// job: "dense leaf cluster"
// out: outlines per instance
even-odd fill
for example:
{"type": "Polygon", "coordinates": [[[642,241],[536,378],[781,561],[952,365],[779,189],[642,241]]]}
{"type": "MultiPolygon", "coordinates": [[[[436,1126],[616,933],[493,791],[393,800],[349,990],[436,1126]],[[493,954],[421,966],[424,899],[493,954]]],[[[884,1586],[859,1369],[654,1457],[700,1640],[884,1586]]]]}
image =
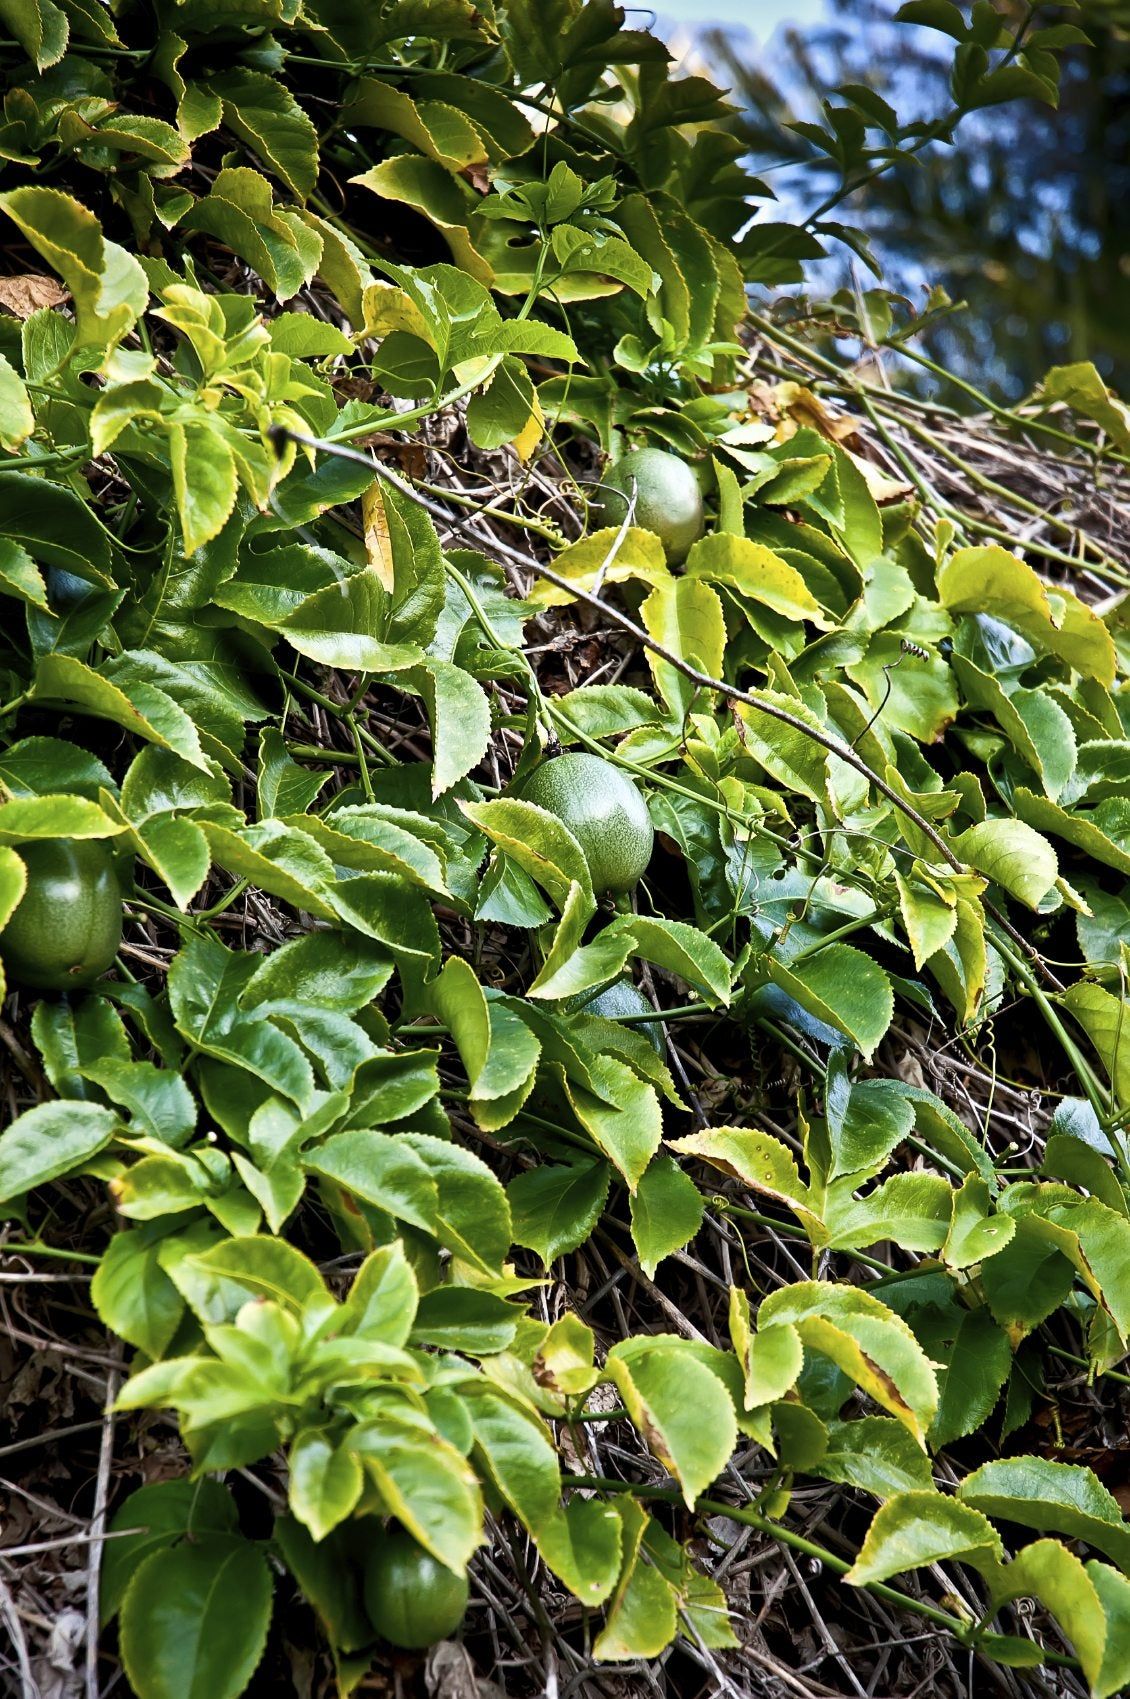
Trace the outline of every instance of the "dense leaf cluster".
{"type": "MultiPolygon", "coordinates": [[[[880,1505],[848,1581],[870,1587],[914,1566],[957,1559],[982,1577],[985,1621],[949,1620],[969,1645],[1026,1666],[1042,1649],[992,1624],[1013,1598],[1036,1596],[1059,1622],[1097,1696],[1130,1678],[1130,1532],[1089,1472],[1033,1458],[996,1458],[940,1491],[930,1455],[983,1427],[1002,1398],[1006,1436],[1029,1414],[1043,1323],[1066,1307],[1100,1373],[1130,1344],[1130,1032],[1123,1020],[1130,855],[1128,628],[998,544],[962,545],[799,384],[750,387],[740,361],[745,282],[843,227],[745,225],[756,197],[720,96],[603,0],[215,2],[109,12],[96,0],[22,0],[9,7],[1,207],[29,306],[53,274],[67,299],[0,320],[1,920],[25,897],[27,845],[60,839],[104,841],[123,867],[132,942],[90,993],[33,1003],[29,1033],[51,1091],[0,1134],[0,1203],[36,1227],[61,1177],[105,1181],[120,1219],[92,1282],[98,1315],[137,1355],[119,1407],[174,1409],[197,1480],[145,1487],[117,1508],[101,1601],[138,1695],[242,1692],[263,1652],[274,1574],[217,1477],[282,1451],[289,1493],[270,1545],[319,1614],[346,1692],[370,1666],[375,1629],[361,1608],[363,1555],[391,1518],[458,1575],[482,1542],[486,1509],[515,1516],[547,1569],[600,1619],[597,1658],[654,1657],[679,1633],[710,1649],[735,1644],[723,1592],[627,1485],[563,1475],[558,1437],[613,1395],[693,1512],[742,1442],[775,1458],[775,1490],[756,1510],[774,1528],[798,1473],[860,1488],[880,1505]],[[693,1240],[717,1186],[739,1220],[748,1194],[812,1257],[812,1276],[764,1295],[732,1286],[727,1350],[670,1332],[599,1343],[574,1313],[549,1322],[530,1294],[625,1195],[636,1256],[648,1275],[693,1240]],[[679,569],[634,518],[567,536],[518,500],[506,515],[530,547],[492,547],[477,501],[453,490],[475,548],[466,548],[411,433],[456,416],[471,454],[576,478],[571,530],[596,453],[647,439],[692,460],[712,517],[679,569]],[[1037,1174],[1002,1176],[980,1136],[925,1088],[867,1074],[900,1005],[976,1034],[1007,994],[1026,998],[1074,1073],[1037,1174]],[[591,994],[640,972],[669,1020],[729,1019],[792,1050],[810,1074],[794,1139],[742,1123],[685,1130],[688,1093],[638,1018],[593,1013],[591,994]],[[608,759],[644,793],[661,844],[632,902],[607,903],[577,835],[521,787],[550,742],[608,759]],[[547,692],[523,647],[535,617],[605,596],[642,645],[635,679],[547,692]],[[1031,943],[1052,933],[1071,960],[1054,974],[1031,943]],[[401,719],[425,741],[407,760],[390,733],[401,719]],[[1006,1553],[998,1522],[1043,1536],[1006,1553]],[[188,1639],[197,1662],[169,1675],[169,1648],[188,1639]],[[497,557],[529,569],[521,599],[497,557]]],[[[1053,89],[1053,45],[1013,37],[991,6],[908,8],[958,37],[957,107],[1053,89]]],[[[816,138],[850,175],[925,139],[855,93],[816,138]]],[[[1123,441],[1126,414],[1087,367],[1054,373],[1041,398],[1123,441]]]]}

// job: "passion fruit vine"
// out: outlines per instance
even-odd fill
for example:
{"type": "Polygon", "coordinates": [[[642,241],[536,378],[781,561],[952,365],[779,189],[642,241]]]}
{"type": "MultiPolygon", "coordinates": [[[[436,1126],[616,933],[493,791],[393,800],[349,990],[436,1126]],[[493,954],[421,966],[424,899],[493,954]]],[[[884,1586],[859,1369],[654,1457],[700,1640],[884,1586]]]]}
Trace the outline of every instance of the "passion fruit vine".
{"type": "Polygon", "coordinates": [[[385,1532],[369,1554],[364,1573],[364,1595],[367,1612],[375,1629],[392,1645],[407,1650],[421,1650],[452,1634],[462,1621],[468,1601],[467,1577],[453,1573],[428,1553],[411,1535],[399,1529],[385,1532]]]}
{"type": "Polygon", "coordinates": [[[20,845],[17,850],[27,869],[27,889],[0,936],[0,955],[11,978],[32,988],[63,990],[89,985],[112,965],[122,937],[122,898],[112,854],[101,840],[42,839],[20,845]]]}
{"type": "Polygon", "coordinates": [[[623,894],[634,887],[650,862],[655,835],[644,798],[630,776],[602,757],[587,753],[568,753],[542,763],[525,782],[520,791],[521,799],[546,809],[570,829],[585,854],[596,894],[623,894]]]}
{"type": "Polygon", "coordinates": [[[674,454],[651,447],[629,451],[606,471],[590,505],[594,524],[621,526],[628,512],[631,496],[635,494],[634,525],[649,531],[662,541],[668,565],[680,565],[704,530],[704,509],[701,491],[693,470],[674,454]]]}

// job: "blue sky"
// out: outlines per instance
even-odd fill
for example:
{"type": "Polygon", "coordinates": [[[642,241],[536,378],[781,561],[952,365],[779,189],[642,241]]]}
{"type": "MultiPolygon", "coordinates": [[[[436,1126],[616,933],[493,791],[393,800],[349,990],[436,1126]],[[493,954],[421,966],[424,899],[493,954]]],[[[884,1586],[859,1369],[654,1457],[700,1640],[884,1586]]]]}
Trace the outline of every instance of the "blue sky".
{"type": "Polygon", "coordinates": [[[825,12],[825,0],[658,0],[656,9],[661,27],[669,22],[702,28],[717,25],[746,28],[757,40],[766,41],[780,23],[789,22],[803,27],[817,21],[825,12]]]}

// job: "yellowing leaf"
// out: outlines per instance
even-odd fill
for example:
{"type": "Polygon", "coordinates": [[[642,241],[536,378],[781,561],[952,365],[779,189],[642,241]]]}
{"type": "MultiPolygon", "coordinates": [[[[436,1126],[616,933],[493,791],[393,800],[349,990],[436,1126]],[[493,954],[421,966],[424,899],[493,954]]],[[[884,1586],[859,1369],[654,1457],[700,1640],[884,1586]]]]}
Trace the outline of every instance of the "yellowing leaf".
{"type": "Polygon", "coordinates": [[[1028,564],[999,545],[959,549],[939,568],[936,579],[940,600],[949,611],[992,615],[1018,631],[1039,647],[1062,658],[1077,671],[1108,686],[1115,680],[1116,663],[1113,639],[1100,617],[1067,589],[1046,587],[1028,564]]]}
{"type": "Polygon", "coordinates": [[[1034,910],[1054,887],[1059,872],[1056,854],[1046,838],[1022,821],[1011,819],[981,821],[951,839],[953,850],[967,863],[1034,910]]]}
{"type": "Polygon", "coordinates": [[[691,1505],[725,1466],[737,1440],[737,1423],[732,1400],[722,1380],[698,1358],[689,1342],[669,1335],[642,1336],[619,1343],[608,1353],[607,1374],[620,1391],[634,1423],[655,1455],[679,1480],[687,1506],[691,1505]]]}
{"type": "Polygon", "coordinates": [[[844,1578],[852,1585],[867,1586],[921,1566],[953,1558],[975,1563],[1003,1555],[1001,1539],[985,1515],[950,1497],[930,1490],[895,1494],[877,1511],[855,1562],[844,1578]]]}
{"type": "Polygon", "coordinates": [[[363,530],[367,558],[385,589],[392,594],[395,584],[393,552],[381,481],[377,479],[361,497],[363,530]]]}
{"type": "MultiPolygon", "coordinates": [[[[553,561],[553,570],[583,590],[592,591],[602,584],[618,583],[633,578],[653,586],[669,577],[663,545],[656,536],[637,527],[629,527],[618,545],[619,528],[607,527],[591,533],[562,551],[553,561]]],[[[571,599],[567,591],[545,580],[533,586],[528,600],[540,607],[566,605],[571,599]]]]}
{"type": "Polygon", "coordinates": [[[934,1370],[908,1325],[871,1294],[854,1287],[813,1280],[785,1286],[763,1301],[757,1322],[762,1329],[772,1323],[792,1323],[806,1346],[825,1354],[879,1404],[908,1428],[920,1443],[938,1408],[938,1386],[934,1370]]]}

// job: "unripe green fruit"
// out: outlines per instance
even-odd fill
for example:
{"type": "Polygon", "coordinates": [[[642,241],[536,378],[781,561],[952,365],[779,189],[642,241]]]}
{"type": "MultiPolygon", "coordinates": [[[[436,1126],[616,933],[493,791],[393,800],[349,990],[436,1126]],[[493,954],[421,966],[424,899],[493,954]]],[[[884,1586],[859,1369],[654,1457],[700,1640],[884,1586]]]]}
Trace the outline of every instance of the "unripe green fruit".
{"type": "Polygon", "coordinates": [[[364,1578],[364,1595],[367,1612],[375,1629],[393,1645],[406,1650],[421,1650],[452,1634],[463,1620],[468,1600],[467,1577],[454,1574],[425,1551],[413,1537],[400,1530],[383,1533],[367,1559],[364,1578]]]}
{"type": "Polygon", "coordinates": [[[654,840],[654,832],[643,795],[625,772],[601,757],[587,753],[568,753],[542,763],[527,779],[520,792],[521,799],[544,808],[569,828],[584,852],[596,894],[627,892],[635,886],[650,861],[654,840]]]}
{"type": "Polygon", "coordinates": [[[28,883],[24,894],[0,936],[0,955],[11,978],[29,986],[57,990],[78,988],[92,983],[111,966],[120,945],[122,932],[122,898],[111,852],[101,840],[46,839],[22,844],[17,850],[27,869],[28,883]]]}
{"type": "Polygon", "coordinates": [[[630,499],[634,491],[636,502],[632,523],[660,537],[669,565],[679,565],[704,530],[704,509],[701,491],[692,469],[674,454],[653,447],[631,450],[606,471],[591,503],[593,523],[599,526],[622,525],[627,514],[630,499]]]}
{"type": "MultiPolygon", "coordinates": [[[[618,1020],[626,1016],[653,1015],[653,1007],[631,980],[623,978],[596,992],[573,999],[568,1006],[574,1012],[610,1020],[618,1020]]],[[[660,1056],[664,1054],[664,1044],[661,1027],[655,1019],[647,1022],[632,1020],[631,1030],[642,1032],[660,1056]]]]}

